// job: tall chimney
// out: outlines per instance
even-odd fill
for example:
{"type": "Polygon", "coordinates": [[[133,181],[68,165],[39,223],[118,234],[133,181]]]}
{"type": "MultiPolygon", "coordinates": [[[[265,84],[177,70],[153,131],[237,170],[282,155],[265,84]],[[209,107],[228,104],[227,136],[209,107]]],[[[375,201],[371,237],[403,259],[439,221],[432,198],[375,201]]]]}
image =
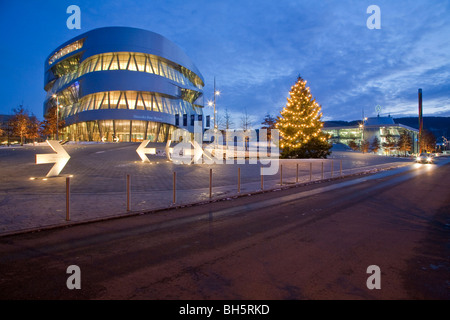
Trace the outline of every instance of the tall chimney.
{"type": "Polygon", "coordinates": [[[419,113],[419,153],[422,153],[422,142],[421,144],[422,138],[423,126],[422,107],[422,89],[419,88],[418,91],[418,95],[419,113]]]}

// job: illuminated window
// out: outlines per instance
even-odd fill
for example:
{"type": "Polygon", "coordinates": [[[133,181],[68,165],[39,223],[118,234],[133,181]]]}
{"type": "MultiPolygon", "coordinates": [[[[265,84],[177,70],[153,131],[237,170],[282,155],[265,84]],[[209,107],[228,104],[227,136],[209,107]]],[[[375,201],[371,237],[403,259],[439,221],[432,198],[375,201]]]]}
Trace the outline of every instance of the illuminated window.
{"type": "Polygon", "coordinates": [[[53,64],[55,61],[68,54],[74,51],[81,49],[84,43],[84,40],[86,39],[83,39],[79,40],[66,46],[55,53],[49,60],[49,65],[53,64]]]}

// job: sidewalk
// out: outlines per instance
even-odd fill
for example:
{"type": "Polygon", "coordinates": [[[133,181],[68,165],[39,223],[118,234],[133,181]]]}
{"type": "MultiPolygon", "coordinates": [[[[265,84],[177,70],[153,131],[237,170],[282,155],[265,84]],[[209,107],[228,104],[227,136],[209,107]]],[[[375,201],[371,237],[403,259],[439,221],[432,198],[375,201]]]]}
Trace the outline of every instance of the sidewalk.
{"type": "MultiPolygon", "coordinates": [[[[165,172],[164,182],[157,188],[145,187],[151,180],[131,175],[131,186],[130,209],[127,213],[127,195],[124,179],[120,183],[120,189],[117,185],[117,180],[110,177],[101,177],[100,181],[106,185],[98,186],[98,190],[87,188],[87,192],[82,192],[79,187],[70,193],[70,221],[66,221],[66,204],[65,177],[55,178],[40,192],[34,192],[24,187],[24,193],[17,189],[0,191],[0,235],[9,234],[52,227],[65,226],[89,221],[93,221],[160,210],[186,205],[250,195],[261,191],[261,176],[254,173],[259,171],[259,166],[251,176],[242,168],[240,192],[238,192],[237,165],[228,165],[227,169],[218,168],[228,172],[226,178],[217,173],[218,169],[213,169],[212,199],[210,199],[208,165],[199,165],[203,173],[201,177],[189,180],[189,171],[179,170],[175,203],[173,203],[173,181],[167,177],[172,177],[171,172],[165,172]],[[111,190],[121,189],[124,191],[106,191],[108,183],[116,184],[111,190]],[[183,177],[184,172],[188,177],[183,177]]],[[[299,163],[298,183],[302,184],[340,177],[340,158],[326,160],[284,160],[279,163],[283,166],[283,175],[282,186],[280,174],[264,178],[263,185],[264,191],[275,190],[296,185],[297,176],[295,164],[299,163]],[[313,162],[313,170],[310,177],[309,164],[313,162]],[[324,162],[324,172],[322,178],[321,163],[324,162]]],[[[411,164],[409,161],[396,161],[351,168],[342,169],[342,176],[371,173],[411,164]]],[[[85,181],[86,177],[76,176],[72,179],[85,181]]]]}

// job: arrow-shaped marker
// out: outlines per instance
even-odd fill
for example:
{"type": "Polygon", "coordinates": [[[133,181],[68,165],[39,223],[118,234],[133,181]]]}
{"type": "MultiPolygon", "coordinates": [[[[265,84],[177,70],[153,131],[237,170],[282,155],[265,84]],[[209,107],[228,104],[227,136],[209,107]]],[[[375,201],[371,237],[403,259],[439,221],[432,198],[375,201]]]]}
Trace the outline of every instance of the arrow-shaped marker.
{"type": "Polygon", "coordinates": [[[36,164],[56,163],[55,164],[48,173],[47,176],[48,177],[58,176],[69,160],[70,156],[66,151],[60,144],[57,140],[47,140],[48,145],[57,153],[49,154],[36,154],[36,164]]]}
{"type": "Polygon", "coordinates": [[[149,162],[149,160],[146,155],[147,154],[156,154],[156,148],[146,148],[147,144],[151,141],[149,140],[144,140],[137,149],[136,151],[144,163],[145,162],[149,162]]]}
{"type": "Polygon", "coordinates": [[[166,146],[165,149],[166,155],[168,159],[168,160],[172,161],[171,156],[172,152],[173,154],[173,149],[174,148],[170,147],[171,143],[171,140],[167,140],[166,146]]]}

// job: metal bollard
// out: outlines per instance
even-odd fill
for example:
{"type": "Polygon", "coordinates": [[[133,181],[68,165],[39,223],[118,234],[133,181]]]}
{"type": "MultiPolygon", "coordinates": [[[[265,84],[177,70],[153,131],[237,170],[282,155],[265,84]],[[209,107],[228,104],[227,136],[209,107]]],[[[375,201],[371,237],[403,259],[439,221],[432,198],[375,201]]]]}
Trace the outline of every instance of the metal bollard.
{"type": "Polygon", "coordinates": [[[334,164],[333,166],[333,160],[331,160],[331,177],[333,177],[333,168],[334,164]]]}
{"type": "Polygon", "coordinates": [[[263,175],[262,173],[263,169],[261,166],[260,170],[261,182],[261,190],[264,190],[264,184],[263,175]]]}
{"type": "Polygon", "coordinates": [[[322,167],[321,165],[322,169],[321,175],[322,181],[324,178],[324,164],[322,160],[322,167]]]}
{"type": "Polygon", "coordinates": [[[130,176],[131,175],[127,174],[126,179],[127,196],[127,211],[130,211],[130,176]]]}
{"type": "Polygon", "coordinates": [[[298,183],[299,177],[298,172],[299,174],[299,165],[297,162],[296,167],[296,183],[298,183]]]}
{"type": "Polygon", "coordinates": [[[238,193],[240,193],[240,168],[238,168],[238,193]]]}
{"type": "Polygon", "coordinates": [[[211,200],[212,196],[212,168],[210,168],[209,186],[209,197],[211,200]]]}
{"type": "Polygon", "coordinates": [[[70,221],[70,178],[68,177],[66,177],[66,221],[70,221]]]}
{"type": "Polygon", "coordinates": [[[280,186],[284,185],[283,184],[283,169],[282,171],[283,166],[281,164],[280,166],[280,186]]]}
{"type": "Polygon", "coordinates": [[[176,202],[176,172],[173,172],[173,204],[177,203],[176,202]]]}
{"type": "Polygon", "coordinates": [[[310,181],[312,181],[312,162],[310,162],[310,181]]]}

